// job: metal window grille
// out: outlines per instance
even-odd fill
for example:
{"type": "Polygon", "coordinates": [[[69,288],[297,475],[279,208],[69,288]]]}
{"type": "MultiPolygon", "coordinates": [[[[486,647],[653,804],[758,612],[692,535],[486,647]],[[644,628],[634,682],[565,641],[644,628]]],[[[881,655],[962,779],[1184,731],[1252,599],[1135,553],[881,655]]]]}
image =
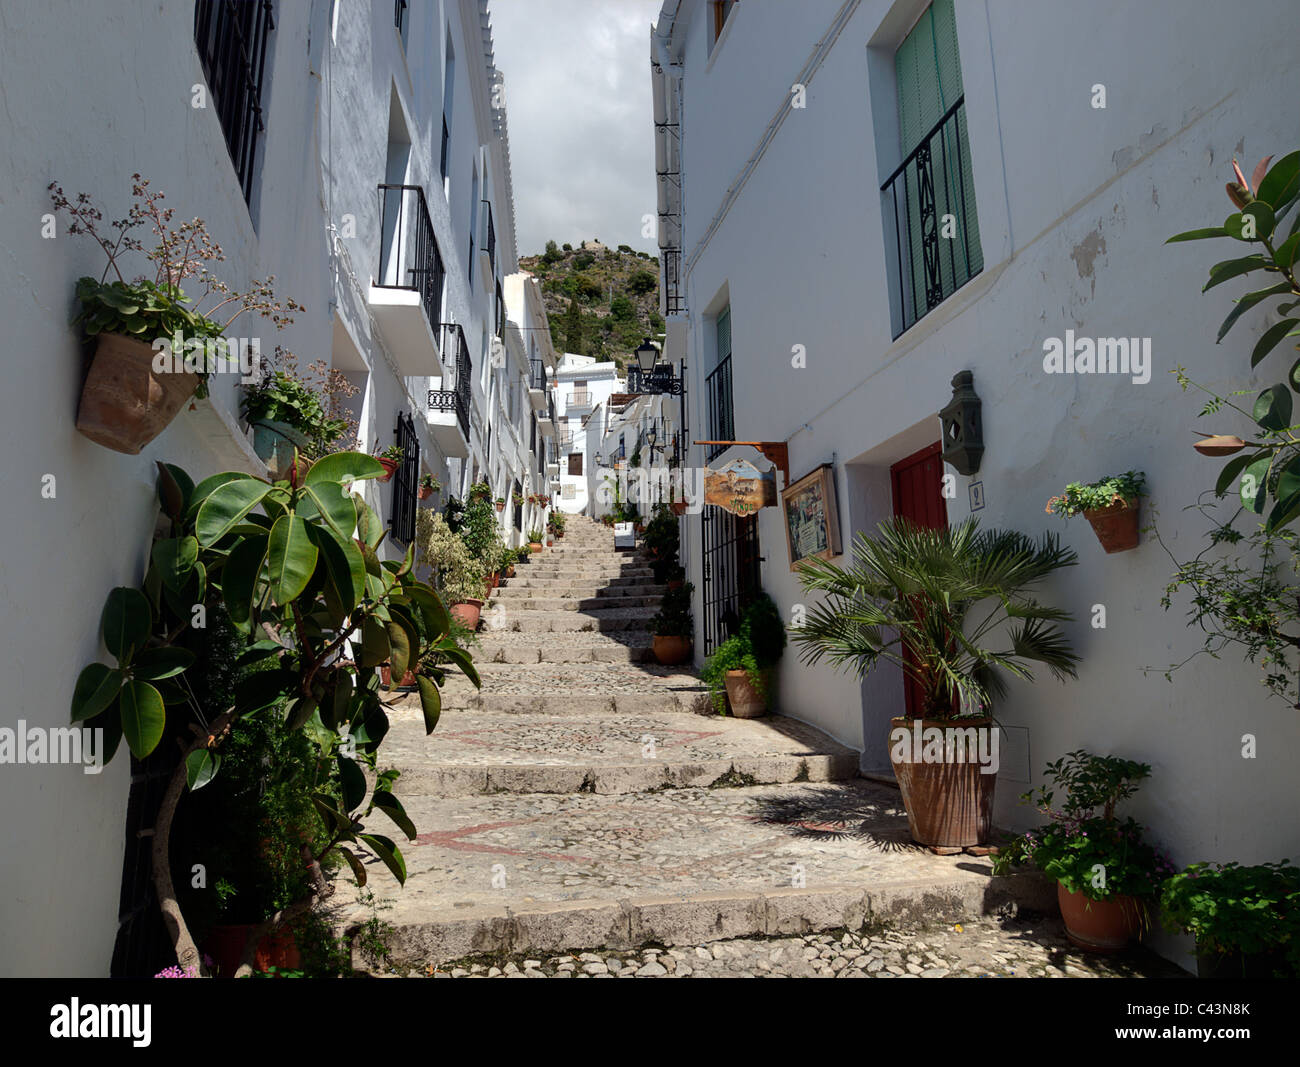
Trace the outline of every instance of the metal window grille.
{"type": "Polygon", "coordinates": [[[403,459],[392,479],[393,489],[392,510],[389,521],[393,539],[409,545],[414,539],[415,531],[420,459],[420,447],[413,420],[407,413],[399,413],[395,431],[396,445],[403,449],[403,459]]]}
{"type": "Polygon", "coordinates": [[[450,138],[448,121],[444,112],[442,119],[441,151],[440,158],[440,176],[445,179],[448,174],[449,150],[450,138]]]}
{"type": "Polygon", "coordinates": [[[264,130],[262,97],[265,86],[265,64],[269,37],[274,29],[274,6],[271,0],[196,0],[194,29],[195,41],[204,74],[246,202],[251,202],[258,143],[264,130]]]}

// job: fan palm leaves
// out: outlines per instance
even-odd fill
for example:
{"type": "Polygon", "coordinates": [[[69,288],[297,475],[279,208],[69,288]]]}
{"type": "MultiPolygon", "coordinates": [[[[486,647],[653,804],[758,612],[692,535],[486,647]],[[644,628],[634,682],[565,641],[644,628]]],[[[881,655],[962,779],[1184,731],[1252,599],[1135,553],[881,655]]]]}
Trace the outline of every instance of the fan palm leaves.
{"type": "Polygon", "coordinates": [[[974,518],[944,529],[922,528],[902,518],[882,522],[873,538],[860,531],[854,540],[852,562],[845,568],[823,560],[810,560],[798,573],[804,589],[825,594],[821,602],[808,608],[804,625],[791,630],[802,659],[811,665],[823,660],[838,668],[851,668],[860,679],[883,661],[896,663],[918,683],[924,696],[922,715],[946,719],[961,713],[984,713],[1005,693],[1008,676],[1032,680],[1032,667],[1039,664],[1060,680],[1076,676],[1077,658],[1059,624],[1071,620],[1070,614],[1039,602],[1028,590],[1054,571],[1078,563],[1075,551],[1062,547],[1054,534],[1045,534],[1037,541],[1016,531],[980,530],[974,518]]]}

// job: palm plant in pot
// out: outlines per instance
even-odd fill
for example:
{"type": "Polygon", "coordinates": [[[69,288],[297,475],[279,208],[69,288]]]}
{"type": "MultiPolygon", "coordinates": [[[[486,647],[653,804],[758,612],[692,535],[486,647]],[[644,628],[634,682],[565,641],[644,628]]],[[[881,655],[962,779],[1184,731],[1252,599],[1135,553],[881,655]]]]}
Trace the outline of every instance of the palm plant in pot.
{"type": "Polygon", "coordinates": [[[737,718],[754,718],[765,714],[770,709],[771,672],[781,657],[787,642],[787,635],[776,605],[767,594],[761,593],[745,608],[736,632],[725,640],[704,663],[701,679],[707,687],[715,710],[724,715],[728,709],[737,718]]]}
{"type": "Polygon", "coordinates": [[[821,602],[809,607],[804,625],[792,631],[803,661],[851,668],[860,679],[883,664],[896,664],[911,681],[915,702],[911,724],[906,716],[891,720],[891,759],[915,841],[932,847],[961,848],[984,843],[990,833],[996,772],[969,751],[990,752],[995,742],[992,706],[1006,691],[1005,675],[1032,681],[1031,664],[1043,665],[1058,679],[1075,676],[1077,659],[1058,624],[1071,619],[1067,612],[1039,603],[1029,591],[1056,570],[1076,564],[1078,556],[1047,533],[1037,542],[1016,531],[980,531],[975,519],[937,530],[919,527],[902,518],[881,523],[875,536],[856,535],[851,566],[841,567],[822,559],[803,563],[798,577],[806,590],[823,594],[821,602]]]}
{"type": "Polygon", "coordinates": [[[1060,495],[1050,498],[1045,509],[1049,514],[1058,514],[1067,519],[1081,512],[1086,517],[1107,554],[1136,548],[1139,541],[1139,517],[1140,501],[1146,493],[1144,472],[1129,471],[1122,474],[1108,476],[1088,484],[1070,483],[1060,495]]]}
{"type": "Polygon", "coordinates": [[[1173,868],[1168,858],[1144,839],[1144,828],[1130,817],[1118,819],[1116,805],[1132,796],[1151,772],[1147,764],[1112,756],[1098,756],[1079,749],[1048,765],[1044,776],[1052,782],[1022,795],[1022,802],[1035,804],[1051,821],[1018,837],[996,853],[994,873],[1005,873],[1016,865],[1030,863],[1057,880],[1059,904],[1069,940],[1077,946],[1098,953],[1118,952],[1147,925],[1149,907],[1173,868]],[[1064,789],[1065,798],[1059,809],[1053,806],[1056,789],[1064,789]]]}
{"type": "Polygon", "coordinates": [[[543,531],[538,528],[532,528],[528,533],[528,538],[530,551],[534,553],[540,553],[543,548],[543,531]]]}
{"type": "Polygon", "coordinates": [[[77,431],[102,446],[127,454],[137,454],[164,430],[191,397],[206,397],[208,375],[221,368],[250,373],[248,346],[223,337],[238,317],[251,313],[268,319],[279,329],[292,322],[291,314],[305,309],[292,300],[277,301],[273,292],[274,277],[252,282],[245,292],[234,291],[209,269],[226,258],[199,218],[173,225],[173,210],[162,206],[165,194],[149,190],[149,182],[137,174],[132,176],[132,202],[125,217],[108,222],[86,193],[70,200],[55,181],[48,188],[54,207],[71,218],[67,233],[91,238],[108,260],[100,278],[82,277],[75,288],[80,310],[73,321],[96,346],[82,388],[77,417],[77,431]],[[127,256],[139,256],[151,262],[155,277],[128,279],[127,256]],[[149,250],[133,231],[147,227],[157,240],[149,250]],[[199,289],[197,297],[188,296],[181,285],[193,281],[199,289]]]}

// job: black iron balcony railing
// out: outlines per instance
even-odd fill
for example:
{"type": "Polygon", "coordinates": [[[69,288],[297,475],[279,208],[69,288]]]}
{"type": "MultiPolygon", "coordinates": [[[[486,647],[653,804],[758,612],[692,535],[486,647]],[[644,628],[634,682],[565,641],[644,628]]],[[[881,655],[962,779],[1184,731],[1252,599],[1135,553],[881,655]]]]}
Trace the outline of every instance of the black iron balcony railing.
{"type": "Polygon", "coordinates": [[[265,61],[269,36],[274,29],[273,6],[270,0],[239,2],[235,0],[199,0],[195,5],[194,36],[202,68],[245,200],[251,202],[257,147],[264,128],[262,117],[262,96],[265,84],[265,61]]]}
{"type": "Polygon", "coordinates": [[[450,136],[447,118],[444,112],[442,117],[441,153],[440,156],[440,175],[445,179],[448,174],[449,150],[450,136]]]}
{"type": "Polygon", "coordinates": [[[395,0],[395,26],[404,37],[405,35],[405,23],[408,6],[408,0],[395,0]]]}
{"type": "MultiPolygon", "coordinates": [[[[734,440],[735,436],[732,390],[732,379],[731,356],[727,355],[705,379],[709,433],[709,440],[734,440]]],[[[727,446],[711,445],[706,458],[710,460],[725,450],[727,446]]]]}
{"type": "Polygon", "coordinates": [[[685,314],[685,302],[680,283],[681,249],[667,248],[660,251],[663,290],[665,295],[665,314],[670,315],[685,314]]]}
{"type": "Polygon", "coordinates": [[[463,330],[459,324],[443,323],[441,328],[443,360],[448,369],[454,368],[453,387],[428,391],[428,405],[430,410],[445,411],[455,411],[464,439],[469,441],[470,397],[472,370],[463,330]]]}
{"type": "Polygon", "coordinates": [[[439,322],[445,274],[444,264],[438,247],[423,191],[420,186],[381,184],[379,190],[382,231],[377,287],[410,289],[420,292],[421,302],[431,327],[439,322]]]}
{"type": "Polygon", "coordinates": [[[546,390],[546,380],[545,365],[542,359],[538,358],[531,358],[529,361],[530,370],[529,381],[529,388],[537,390],[546,390]]]}
{"type": "Polygon", "coordinates": [[[556,410],[555,405],[554,391],[552,390],[547,393],[548,403],[548,409],[549,417],[553,427],[557,426],[556,410]]]}
{"type": "Polygon", "coordinates": [[[493,271],[495,271],[495,264],[496,238],[492,206],[490,200],[484,199],[482,202],[485,208],[485,220],[483,240],[481,246],[482,250],[487,252],[493,271]]]}
{"type": "Polygon", "coordinates": [[[958,99],[881,186],[886,229],[892,224],[897,289],[895,338],[980,272],[983,265],[976,212],[963,96],[958,99]]]}

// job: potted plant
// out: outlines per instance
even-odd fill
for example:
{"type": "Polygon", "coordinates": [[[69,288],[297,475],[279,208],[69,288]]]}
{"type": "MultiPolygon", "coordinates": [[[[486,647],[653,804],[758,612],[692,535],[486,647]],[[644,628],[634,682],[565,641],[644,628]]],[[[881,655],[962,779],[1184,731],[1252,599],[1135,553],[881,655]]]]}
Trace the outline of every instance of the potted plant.
{"type": "Polygon", "coordinates": [[[720,645],[705,662],[700,678],[707,685],[715,710],[724,715],[728,708],[736,718],[757,718],[768,711],[772,669],[781,657],[787,641],[785,629],[778,610],[769,596],[761,592],[744,611],[737,631],[720,645]]]}
{"type": "Polygon", "coordinates": [[[565,527],[567,519],[565,513],[558,511],[553,511],[548,518],[548,527],[556,538],[563,538],[565,527]]]}
{"type": "Polygon", "coordinates": [[[503,512],[506,502],[504,497],[497,497],[494,502],[495,508],[498,513],[503,512]]]}
{"type": "MultiPolygon", "coordinates": [[[[319,760],[307,799],[321,823],[322,849],[304,840],[277,859],[306,868],[308,890],[249,931],[237,976],[248,969],[262,940],[306,917],[335,891],[322,868],[346,862],[360,884],[366,877],[355,848],[365,848],[402,883],[406,866],[396,842],[375,831],[372,818],[386,817],[410,839],[416,831],[392,789],[396,775],[377,770],[387,719],[379,694],[378,666],[388,661],[400,675],[448,625],[447,613],[434,589],[416,579],[407,560],[369,575],[366,566],[386,536],[377,515],[343,487],[383,472],[374,457],[346,452],[320,457],[299,487],[232,471],[195,482],[179,467],[158,463],[157,495],[162,518],[141,586],[110,590],[102,613],[101,638],[116,666],[95,662],[84,667],[74,684],[71,721],[105,731],[104,754],[110,759],[123,739],[138,760],[161,748],[178,756],[163,789],[151,839],[153,884],[179,968],[200,970],[202,958],[173,881],[171,834],[182,799],[218,780],[226,745],[236,725],[258,715],[278,715],[290,733],[305,735],[319,760]],[[236,633],[237,654],[224,659],[227,682],[214,684],[204,658],[213,643],[208,626],[195,627],[198,603],[208,619],[225,610],[236,633]],[[206,578],[220,573],[220,590],[206,578]]],[[[427,733],[436,722],[439,682],[420,674],[420,693],[427,733]]],[[[459,666],[477,685],[477,674],[467,657],[459,666]]]]}
{"type": "Polygon", "coordinates": [[[450,615],[471,632],[477,628],[482,610],[485,572],[481,563],[470,550],[461,535],[453,532],[444,518],[432,509],[419,509],[416,518],[416,559],[420,567],[428,569],[434,587],[449,605],[450,615]]]}
{"type": "Polygon", "coordinates": [[[665,593],[661,600],[660,610],[651,622],[653,652],[657,661],[662,665],[677,665],[688,661],[691,657],[692,640],[694,631],[691,607],[692,584],[687,583],[665,593]]]}
{"type": "Polygon", "coordinates": [[[1146,493],[1144,472],[1129,471],[1124,474],[1109,476],[1089,484],[1069,483],[1061,495],[1052,497],[1047,503],[1046,512],[1068,518],[1081,512],[1090,523],[1100,543],[1108,554],[1136,548],[1139,540],[1139,512],[1141,499],[1146,493]]]}
{"type": "Polygon", "coordinates": [[[516,508],[521,508],[524,503],[524,498],[522,494],[518,492],[512,492],[512,499],[513,503],[516,508]]]}
{"type": "Polygon", "coordinates": [[[1148,910],[1166,876],[1174,870],[1167,857],[1144,840],[1144,828],[1131,818],[1118,819],[1116,805],[1132,796],[1150,773],[1150,765],[1112,756],[1096,756],[1080,749],[1048,765],[1044,776],[1053,783],[1025,793],[1021,801],[1034,804],[1051,822],[1021,835],[996,853],[994,873],[1002,873],[1019,864],[1030,863],[1058,881],[1058,902],[1069,939],[1077,946],[1096,953],[1120,952],[1147,924],[1148,910]],[[1057,788],[1065,790],[1065,799],[1059,808],[1052,807],[1057,788]]]}
{"type": "Polygon", "coordinates": [[[670,508],[662,504],[656,504],[642,538],[642,545],[650,559],[655,582],[663,584],[675,570],[679,569],[678,555],[680,546],[679,525],[670,508]]]}
{"type": "Polygon", "coordinates": [[[480,501],[487,502],[492,500],[492,492],[489,483],[485,480],[481,480],[471,485],[467,495],[469,502],[480,501]]]}
{"type": "MultiPolygon", "coordinates": [[[[297,374],[292,355],[276,350],[283,366],[267,369],[259,382],[243,389],[242,413],[254,432],[253,444],[256,454],[266,463],[273,477],[284,477],[293,462],[295,450],[309,458],[330,450],[349,429],[349,420],[329,415],[330,400],[323,391],[297,374]]],[[[308,368],[323,376],[329,371],[326,365],[319,362],[308,368]]]]}
{"type": "Polygon", "coordinates": [[[792,632],[805,662],[813,664],[827,658],[836,667],[852,667],[860,677],[886,662],[899,666],[912,689],[910,717],[895,718],[890,724],[891,758],[915,841],[935,848],[960,848],[983,844],[990,832],[996,772],[942,744],[938,761],[914,739],[961,728],[963,741],[989,752],[993,744],[992,704],[1005,690],[1005,675],[1032,680],[1031,664],[1045,666],[1056,678],[1075,677],[1077,659],[1058,624],[1071,618],[1064,611],[1038,603],[1030,590],[1057,569],[1077,564],[1077,555],[1048,534],[1037,542],[1014,531],[979,531],[976,519],[936,530],[919,527],[902,518],[881,523],[875,536],[856,535],[852,565],[844,568],[820,559],[802,562],[798,575],[805,590],[824,594],[823,600],[809,608],[805,624],[792,632]]]}
{"type": "Polygon", "coordinates": [[[238,366],[242,352],[225,341],[224,333],[239,316],[251,312],[271,320],[278,329],[292,322],[291,312],[303,310],[293,300],[275,301],[271,278],[251,284],[246,292],[232,290],[209,271],[210,265],[226,258],[199,218],[172,226],[172,209],[161,207],[165,194],[149,191],[149,182],[137,174],[132,176],[132,203],[125,218],[104,224],[104,216],[85,193],[71,201],[55,181],[48,188],[54,207],[71,218],[67,233],[89,237],[102,249],[108,261],[99,279],[82,277],[75,288],[79,309],[73,321],[96,346],[83,383],[76,424],[78,431],[98,444],[125,454],[137,454],[163,431],[192,396],[207,397],[207,376],[221,366],[238,366]],[[123,261],[128,253],[140,255],[153,262],[154,278],[125,279],[131,272],[123,261]],[[158,240],[148,251],[132,231],[147,225],[158,240]],[[181,286],[192,280],[201,291],[195,300],[181,286]]]}
{"type": "Polygon", "coordinates": [[[1282,977],[1300,977],[1300,869],[1284,861],[1255,865],[1195,863],[1165,881],[1160,900],[1165,921],[1171,928],[1195,935],[1199,978],[1240,979],[1282,977]]]}
{"type": "Polygon", "coordinates": [[[426,500],[435,493],[441,490],[441,485],[437,478],[430,474],[426,474],[421,477],[419,485],[419,491],[418,495],[420,500],[426,500]]]}
{"type": "Polygon", "coordinates": [[[404,460],[404,449],[396,445],[387,447],[376,457],[384,469],[384,474],[376,480],[386,482],[390,480],[404,460]]]}
{"type": "Polygon", "coordinates": [[[529,548],[532,553],[541,553],[543,546],[543,532],[539,529],[535,528],[528,531],[529,548]]]}

